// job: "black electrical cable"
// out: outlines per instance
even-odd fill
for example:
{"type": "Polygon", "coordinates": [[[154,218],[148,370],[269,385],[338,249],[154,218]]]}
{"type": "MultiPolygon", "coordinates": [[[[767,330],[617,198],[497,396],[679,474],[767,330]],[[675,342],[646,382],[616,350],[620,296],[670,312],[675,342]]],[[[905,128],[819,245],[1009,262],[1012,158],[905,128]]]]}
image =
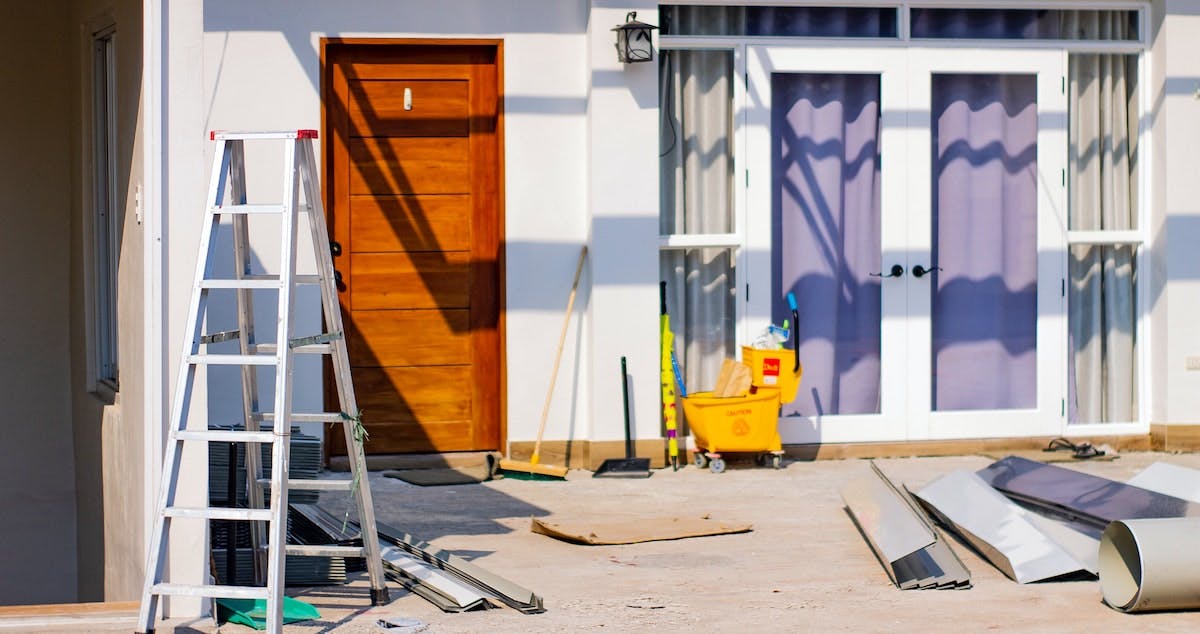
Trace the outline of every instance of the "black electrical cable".
{"type": "Polygon", "coordinates": [[[665,103],[665,107],[661,108],[662,115],[666,120],[669,129],[671,133],[671,140],[667,149],[660,153],[659,158],[662,158],[674,151],[677,141],[678,136],[675,128],[673,112],[674,112],[673,102],[674,90],[673,82],[674,78],[673,65],[674,51],[663,51],[662,55],[664,59],[666,68],[667,79],[664,85],[666,94],[662,99],[665,103]]]}

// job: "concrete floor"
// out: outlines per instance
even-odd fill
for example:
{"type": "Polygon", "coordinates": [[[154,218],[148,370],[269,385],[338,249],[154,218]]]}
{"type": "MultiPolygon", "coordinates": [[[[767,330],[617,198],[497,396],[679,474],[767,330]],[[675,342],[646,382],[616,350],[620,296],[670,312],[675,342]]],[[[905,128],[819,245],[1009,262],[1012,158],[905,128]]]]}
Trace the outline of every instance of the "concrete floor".
{"type": "MultiPolygon", "coordinates": [[[[380,520],[455,552],[544,596],[547,613],[527,616],[507,609],[449,615],[393,584],[393,603],[369,609],[363,583],[297,592],[323,612],[323,621],[287,626],[287,632],[385,632],[374,624],[382,616],[406,616],[428,623],[428,632],[490,632],[647,631],[670,628],[694,631],[1023,631],[1089,632],[1110,631],[1169,632],[1200,631],[1200,612],[1125,615],[1102,605],[1098,582],[1082,581],[1018,585],[958,541],[949,540],[972,574],[974,588],[960,591],[900,591],[893,586],[844,509],[838,491],[845,482],[868,469],[866,461],[789,462],[779,471],[735,463],[722,475],[694,468],[656,471],[651,478],[636,480],[592,479],[589,472],[573,471],[566,482],[540,482],[506,479],[475,485],[420,487],[372,474],[371,483],[380,520]],[[753,522],[751,533],[617,546],[576,546],[529,531],[530,517],[642,519],[706,514],[724,520],[753,522]]],[[[978,469],[992,462],[990,457],[966,456],[878,460],[878,464],[895,481],[916,488],[953,469],[978,469]]],[[[1158,460],[1200,469],[1200,454],[1142,454],[1126,454],[1111,462],[1073,462],[1064,466],[1122,481],[1158,460]]],[[[180,626],[176,631],[215,631],[209,625],[180,626]]],[[[220,631],[250,631],[239,626],[227,626],[220,631]]],[[[332,501],[322,503],[334,512],[340,507],[332,501]]]]}

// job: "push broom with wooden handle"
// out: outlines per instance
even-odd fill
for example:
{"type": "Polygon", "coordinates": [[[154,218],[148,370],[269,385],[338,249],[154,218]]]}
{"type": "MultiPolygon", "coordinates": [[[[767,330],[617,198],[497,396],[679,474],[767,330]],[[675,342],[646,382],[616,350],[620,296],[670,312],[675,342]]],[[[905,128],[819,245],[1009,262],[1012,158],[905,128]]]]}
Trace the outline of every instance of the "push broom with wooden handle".
{"type": "Polygon", "coordinates": [[[579,281],[587,253],[586,244],[581,250],[568,301],[565,316],[556,351],[548,389],[542,411],[534,449],[528,462],[516,461],[510,458],[502,459],[499,465],[501,470],[518,477],[522,475],[545,476],[550,478],[565,479],[568,469],[565,467],[540,464],[540,448],[547,420],[563,349],[579,281]]]}

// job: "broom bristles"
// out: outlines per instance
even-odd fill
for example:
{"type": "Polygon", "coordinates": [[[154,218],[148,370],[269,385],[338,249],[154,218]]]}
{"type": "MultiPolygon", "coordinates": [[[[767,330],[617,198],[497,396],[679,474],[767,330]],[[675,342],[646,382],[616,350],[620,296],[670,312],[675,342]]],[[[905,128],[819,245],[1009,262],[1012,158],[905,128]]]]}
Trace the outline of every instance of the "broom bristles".
{"type": "Polygon", "coordinates": [[[502,471],[511,472],[521,472],[546,476],[558,479],[565,479],[568,471],[567,467],[562,467],[550,465],[541,465],[534,462],[524,462],[507,459],[501,459],[499,467],[502,471]]]}

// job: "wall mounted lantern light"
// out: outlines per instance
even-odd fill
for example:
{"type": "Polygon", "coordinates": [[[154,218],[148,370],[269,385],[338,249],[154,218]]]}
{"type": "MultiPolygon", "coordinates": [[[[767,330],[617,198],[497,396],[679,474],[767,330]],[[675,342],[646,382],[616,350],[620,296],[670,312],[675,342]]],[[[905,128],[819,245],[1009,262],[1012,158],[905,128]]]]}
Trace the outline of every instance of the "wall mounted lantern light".
{"type": "Polygon", "coordinates": [[[653,48],[651,40],[651,31],[659,27],[636,20],[636,12],[630,11],[626,17],[626,23],[612,28],[617,34],[616,46],[619,62],[626,63],[648,62],[653,59],[653,48]]]}

